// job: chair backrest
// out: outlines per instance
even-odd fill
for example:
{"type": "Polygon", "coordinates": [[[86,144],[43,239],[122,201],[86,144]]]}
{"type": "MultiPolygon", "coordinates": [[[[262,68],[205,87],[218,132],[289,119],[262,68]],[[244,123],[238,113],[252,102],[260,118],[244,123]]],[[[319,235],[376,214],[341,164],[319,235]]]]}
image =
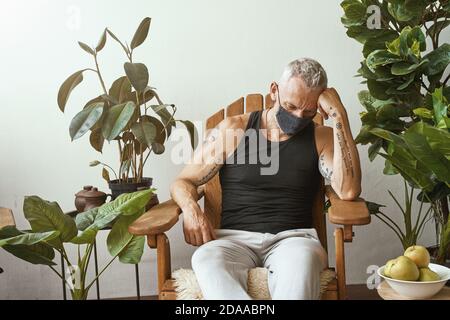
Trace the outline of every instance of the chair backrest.
{"type": "MultiPolygon", "coordinates": [[[[243,96],[225,108],[220,110],[207,119],[206,124],[206,130],[211,129],[218,125],[224,118],[250,112],[271,108],[273,103],[269,94],[264,97],[260,94],[248,94],[244,100],[243,96]]],[[[220,182],[218,173],[216,176],[205,185],[204,208],[205,213],[215,228],[220,228],[222,197],[220,182]]],[[[324,179],[320,176],[319,189],[314,201],[313,206],[313,226],[317,230],[322,246],[327,250],[327,241],[326,224],[324,212],[325,191],[324,184],[324,179]]],[[[319,125],[323,125],[323,118],[318,112],[313,121],[319,125]]]]}

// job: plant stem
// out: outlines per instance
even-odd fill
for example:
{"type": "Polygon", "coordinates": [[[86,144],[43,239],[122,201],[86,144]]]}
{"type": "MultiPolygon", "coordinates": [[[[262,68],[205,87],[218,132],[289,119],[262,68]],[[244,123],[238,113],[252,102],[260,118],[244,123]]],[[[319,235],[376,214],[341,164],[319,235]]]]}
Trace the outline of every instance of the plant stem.
{"type": "Polygon", "coordinates": [[[50,269],[54,271],[58,276],[59,278],[63,279],[62,275],[55,269],[54,268],[53,266],[49,265],[50,269]]]}
{"type": "Polygon", "coordinates": [[[442,86],[445,87],[450,78],[450,74],[449,74],[444,81],[442,86]]]}
{"type": "Polygon", "coordinates": [[[375,216],[388,226],[388,227],[392,229],[402,243],[403,245],[404,239],[397,231],[397,230],[386,221],[384,219],[377,215],[375,215],[375,216]]]}
{"type": "Polygon", "coordinates": [[[402,237],[406,237],[405,236],[402,231],[400,227],[388,216],[385,214],[381,212],[377,213],[381,215],[390,221],[392,225],[396,227],[400,235],[401,233],[402,237]]]}
{"type": "Polygon", "coordinates": [[[119,153],[119,161],[120,159],[119,164],[120,164],[119,169],[119,179],[118,183],[121,183],[122,175],[122,158],[123,158],[122,154],[123,150],[121,144],[120,139],[116,140],[118,141],[119,153]]]}
{"type": "Polygon", "coordinates": [[[143,163],[143,166],[141,167],[145,166],[145,164],[148,158],[152,151],[152,146],[151,148],[150,146],[149,151],[143,163]]]}
{"type": "Polygon", "coordinates": [[[97,54],[95,54],[94,57],[96,67],[98,76],[99,76],[99,79],[101,83],[101,85],[106,96],[109,93],[107,92],[105,84],[100,71],[97,58],[97,54]]]}
{"type": "Polygon", "coordinates": [[[112,171],[114,174],[117,180],[117,175],[113,168],[106,164],[101,162],[102,165],[108,167],[111,171],[112,169],[112,171]]]}
{"type": "Polygon", "coordinates": [[[394,200],[402,212],[405,217],[405,212],[397,200],[393,195],[391,191],[389,189],[388,192],[394,200]]]}
{"type": "Polygon", "coordinates": [[[89,290],[90,288],[100,276],[109,266],[113,261],[117,258],[118,254],[114,256],[110,261],[101,271],[92,281],[86,288],[86,290],[89,290]]]}

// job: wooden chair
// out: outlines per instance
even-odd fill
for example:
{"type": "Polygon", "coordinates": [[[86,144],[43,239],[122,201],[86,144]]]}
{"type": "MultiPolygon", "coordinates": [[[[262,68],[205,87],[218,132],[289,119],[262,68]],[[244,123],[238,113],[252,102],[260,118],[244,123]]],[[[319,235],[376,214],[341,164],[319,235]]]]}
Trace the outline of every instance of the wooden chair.
{"type": "MultiPolygon", "coordinates": [[[[319,190],[314,200],[313,213],[313,223],[318,233],[322,245],[327,251],[326,215],[324,211],[325,195],[330,199],[331,205],[328,211],[329,222],[343,226],[335,229],[334,233],[335,239],[336,264],[334,270],[337,277],[329,283],[326,291],[322,295],[322,299],[346,299],[345,261],[344,254],[344,242],[351,242],[354,234],[351,228],[355,225],[365,225],[370,223],[370,216],[365,201],[361,198],[354,201],[345,201],[340,199],[330,186],[325,187],[323,178],[321,178],[319,190]]],[[[177,296],[174,286],[174,281],[171,277],[171,268],[170,245],[165,232],[175,225],[178,220],[181,210],[173,200],[169,200],[154,207],[149,210],[128,228],[131,233],[137,235],[146,235],[149,247],[157,249],[157,266],[159,299],[166,300],[175,300],[177,296]]],[[[215,228],[220,228],[221,200],[221,189],[218,174],[212,180],[198,188],[199,198],[204,197],[204,211],[215,228]]],[[[206,129],[213,128],[226,117],[244,114],[244,98],[241,97],[227,107],[226,111],[222,109],[206,120],[206,129]]],[[[249,94],[245,100],[245,112],[250,112],[263,109],[264,99],[261,94],[249,94]]],[[[270,96],[266,94],[264,107],[269,108],[273,105],[270,96]]],[[[319,113],[313,120],[318,124],[323,124],[323,119],[319,113]]]]}

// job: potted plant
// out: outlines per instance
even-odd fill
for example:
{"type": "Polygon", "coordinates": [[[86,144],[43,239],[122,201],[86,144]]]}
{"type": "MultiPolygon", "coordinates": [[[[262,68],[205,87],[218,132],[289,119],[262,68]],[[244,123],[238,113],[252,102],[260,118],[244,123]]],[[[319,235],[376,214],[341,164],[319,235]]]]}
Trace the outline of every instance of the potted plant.
{"type": "Polygon", "coordinates": [[[150,27],[151,19],[147,16],[139,25],[129,45],[123,42],[110,30],[106,28],[102,34],[97,45],[92,47],[82,42],[78,42],[81,48],[93,58],[94,68],[86,68],[75,72],[64,81],[59,90],[57,99],[60,110],[64,112],[70,94],[75,87],[81,83],[85,72],[92,72],[97,75],[101,90],[99,95],[90,99],[71,121],[69,130],[72,141],[80,138],[89,132],[89,140],[92,147],[101,154],[105,141],[117,143],[119,152],[119,164],[116,170],[104,163],[97,160],[90,163],[91,166],[102,165],[102,177],[107,181],[112,192],[112,200],[122,193],[135,191],[141,188],[149,188],[152,184],[152,178],[144,177],[144,167],[149,157],[153,153],[159,155],[165,151],[164,145],[177,123],[184,124],[190,136],[192,148],[196,146],[197,134],[192,121],[175,119],[176,108],[174,104],[165,104],[157,93],[154,87],[149,86],[149,73],[146,65],[133,60],[133,52],[146,40],[150,27]],[[125,53],[127,60],[123,65],[124,75],[113,81],[109,89],[102,74],[99,64],[98,58],[106,43],[108,36],[118,43],[125,53]]]}
{"type": "Polygon", "coordinates": [[[435,258],[438,263],[444,263],[448,256],[450,241],[450,224],[448,218],[448,199],[450,192],[450,151],[448,147],[450,122],[448,102],[450,98],[449,77],[444,75],[450,60],[450,44],[441,42],[440,35],[449,24],[450,0],[431,1],[427,0],[346,0],[340,3],[345,13],[341,20],[347,29],[347,35],[363,44],[363,60],[357,74],[363,77],[368,89],[359,93],[359,98],[365,110],[360,113],[362,127],[356,139],[357,144],[370,144],[368,154],[371,161],[380,154],[385,160],[384,174],[393,175],[400,174],[410,186],[421,190],[416,199],[429,202],[435,218],[438,248],[435,258]],[[427,48],[427,42],[431,43],[432,48],[427,48]]]}
{"type": "Polygon", "coordinates": [[[387,191],[398,207],[402,215],[403,226],[401,226],[389,217],[389,215],[384,213],[381,208],[386,206],[367,201],[369,212],[375,216],[392,230],[396,235],[402,244],[404,250],[417,243],[428,221],[430,221],[433,217],[431,205],[427,210],[424,210],[423,205],[425,201],[421,201],[420,204],[419,209],[416,215],[414,213],[413,206],[414,186],[409,191],[409,187],[406,181],[404,179],[404,206],[402,206],[398,200],[390,190],[387,191]]]}
{"type": "Polygon", "coordinates": [[[58,203],[46,201],[37,196],[29,196],[25,197],[23,209],[25,217],[30,222],[31,230],[19,230],[14,226],[6,226],[0,230],[0,247],[17,257],[33,264],[46,265],[66,283],[74,300],[82,300],[87,299],[89,290],[101,274],[118,258],[122,263],[137,264],[142,256],[146,237],[133,235],[128,232],[128,226],[145,212],[145,207],[154,193],[153,189],[144,190],[120,195],[114,200],[95,208],[86,211],[77,215],[75,220],[70,216],[63,213],[58,203]],[[98,231],[108,226],[112,226],[107,238],[107,246],[112,258],[92,280],[87,277],[89,264],[98,231]],[[55,251],[60,253],[71,272],[72,277],[66,278],[55,269],[55,251]],[[73,264],[67,252],[67,246],[77,246],[77,256],[73,264]]]}

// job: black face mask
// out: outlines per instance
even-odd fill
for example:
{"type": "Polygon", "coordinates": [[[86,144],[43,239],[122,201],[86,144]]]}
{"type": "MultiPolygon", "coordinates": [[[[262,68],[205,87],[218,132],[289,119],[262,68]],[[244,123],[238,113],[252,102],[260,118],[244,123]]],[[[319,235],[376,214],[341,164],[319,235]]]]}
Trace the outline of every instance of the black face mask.
{"type": "Polygon", "coordinates": [[[278,124],[282,131],[289,135],[294,135],[302,130],[310,124],[312,120],[311,118],[300,118],[293,115],[286,110],[280,105],[276,115],[276,117],[278,124]]]}
{"type": "Polygon", "coordinates": [[[302,130],[310,124],[313,118],[300,118],[293,115],[286,110],[281,106],[281,102],[279,94],[279,89],[277,84],[277,91],[279,104],[279,108],[276,114],[276,118],[279,126],[283,132],[289,135],[294,135],[302,130]]]}

